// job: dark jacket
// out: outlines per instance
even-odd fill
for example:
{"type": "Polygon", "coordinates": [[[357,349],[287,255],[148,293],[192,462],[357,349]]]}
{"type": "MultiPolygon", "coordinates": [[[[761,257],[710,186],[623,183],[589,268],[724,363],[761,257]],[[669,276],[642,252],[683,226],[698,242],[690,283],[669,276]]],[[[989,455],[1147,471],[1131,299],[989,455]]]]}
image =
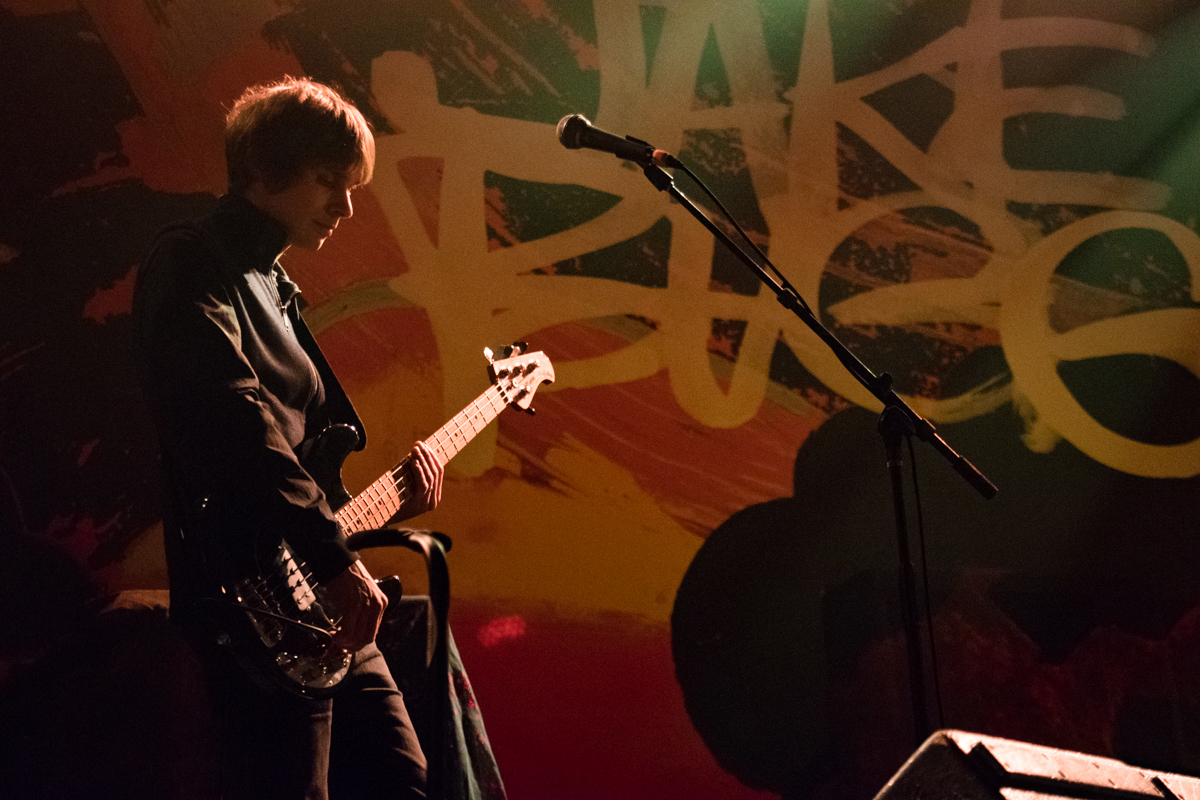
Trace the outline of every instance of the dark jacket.
{"type": "Polygon", "coordinates": [[[164,533],[174,614],[196,596],[210,596],[221,586],[251,574],[275,552],[282,537],[320,582],[337,575],[355,560],[324,495],[297,457],[330,422],[352,423],[360,432],[359,450],[365,442],[361,424],[300,317],[296,289],[276,261],[287,241],[284,227],[239,196],[221,197],[213,214],[194,222],[175,225],[160,233],[138,273],[134,297],[135,351],[143,388],[159,433],[165,485],[164,533]]]}

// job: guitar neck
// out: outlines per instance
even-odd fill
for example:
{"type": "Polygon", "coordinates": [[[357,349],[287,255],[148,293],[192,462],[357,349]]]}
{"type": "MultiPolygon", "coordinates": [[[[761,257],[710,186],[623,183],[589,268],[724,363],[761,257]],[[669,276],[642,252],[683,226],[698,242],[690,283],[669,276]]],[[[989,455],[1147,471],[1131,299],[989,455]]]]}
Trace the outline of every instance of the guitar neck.
{"type": "MultiPolygon", "coordinates": [[[[415,490],[410,468],[410,454],[339,509],[335,516],[346,533],[383,527],[391,520],[415,490]]],[[[424,442],[444,466],[496,417],[508,405],[499,386],[493,385],[444,425],[424,442]]]]}

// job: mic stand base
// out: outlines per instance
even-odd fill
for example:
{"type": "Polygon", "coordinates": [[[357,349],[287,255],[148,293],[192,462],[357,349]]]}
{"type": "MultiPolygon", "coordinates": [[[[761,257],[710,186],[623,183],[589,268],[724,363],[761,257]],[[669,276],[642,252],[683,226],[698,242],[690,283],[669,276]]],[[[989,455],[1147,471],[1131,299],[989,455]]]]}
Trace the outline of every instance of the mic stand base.
{"type": "Polygon", "coordinates": [[[915,741],[920,745],[932,732],[926,688],[927,682],[916,578],[909,540],[903,476],[904,461],[902,443],[914,436],[914,429],[908,418],[896,408],[889,406],[884,409],[879,418],[877,428],[884,442],[887,468],[891,485],[895,518],[895,529],[898,546],[898,575],[905,640],[915,741]]]}

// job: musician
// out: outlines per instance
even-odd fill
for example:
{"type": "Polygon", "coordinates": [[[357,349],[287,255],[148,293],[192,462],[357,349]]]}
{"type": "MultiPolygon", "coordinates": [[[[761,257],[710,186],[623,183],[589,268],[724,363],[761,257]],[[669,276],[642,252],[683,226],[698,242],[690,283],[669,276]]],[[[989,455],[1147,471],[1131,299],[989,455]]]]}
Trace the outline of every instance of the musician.
{"type": "MultiPolygon", "coordinates": [[[[138,273],[134,302],[136,357],[161,444],[165,489],[164,533],[170,581],[172,618],[183,626],[203,662],[222,737],[222,787],[229,798],[424,797],[426,763],[399,692],[374,641],[387,600],[345,539],[326,498],[301,463],[315,435],[333,422],[363,427],[298,312],[298,290],[279,261],[291,246],[316,252],[353,211],[351,194],[371,180],[375,142],[362,114],[333,89],[309,80],[290,79],[248,88],[227,115],[225,138],[229,189],[208,216],[162,230],[138,273]],[[265,688],[233,660],[205,608],[221,582],[261,567],[263,555],[276,552],[281,538],[322,584],[343,616],[334,642],[355,657],[334,698],[317,701],[265,688]]],[[[435,507],[442,496],[443,468],[431,451],[419,442],[412,452],[416,490],[395,519],[412,517],[435,507]]]]}

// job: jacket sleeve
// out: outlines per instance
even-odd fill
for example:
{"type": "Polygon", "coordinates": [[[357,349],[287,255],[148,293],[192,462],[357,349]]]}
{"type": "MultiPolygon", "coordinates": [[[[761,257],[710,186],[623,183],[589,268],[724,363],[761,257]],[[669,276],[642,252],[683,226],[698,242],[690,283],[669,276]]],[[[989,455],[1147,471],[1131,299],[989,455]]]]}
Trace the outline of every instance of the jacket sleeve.
{"type": "Polygon", "coordinates": [[[244,575],[274,554],[282,537],[321,582],[335,576],[356,560],[322,492],[302,466],[263,401],[258,377],[240,348],[242,334],[227,284],[220,277],[215,254],[193,233],[178,230],[161,238],[139,271],[135,293],[136,348],[144,389],[156,421],[174,490],[184,503],[207,503],[204,530],[197,532],[203,546],[216,546],[226,569],[244,575]]]}

